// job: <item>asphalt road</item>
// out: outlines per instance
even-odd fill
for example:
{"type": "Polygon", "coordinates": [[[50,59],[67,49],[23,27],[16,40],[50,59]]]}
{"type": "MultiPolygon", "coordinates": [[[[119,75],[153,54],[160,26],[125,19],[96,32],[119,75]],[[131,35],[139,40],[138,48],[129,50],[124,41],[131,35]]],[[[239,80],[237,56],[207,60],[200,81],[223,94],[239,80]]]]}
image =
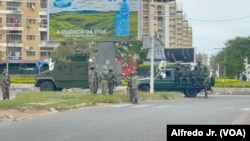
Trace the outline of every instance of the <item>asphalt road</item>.
{"type": "Polygon", "coordinates": [[[211,95],[207,98],[205,98],[201,95],[195,98],[184,98],[172,100],[150,101],[140,102],[137,106],[129,103],[114,104],[85,108],[57,113],[47,115],[6,124],[0,125],[0,132],[1,140],[6,141],[34,141],[32,140],[41,141],[81,141],[158,141],[162,141],[166,140],[166,125],[171,124],[237,124],[241,124],[245,114],[250,112],[250,95],[211,95]]]}

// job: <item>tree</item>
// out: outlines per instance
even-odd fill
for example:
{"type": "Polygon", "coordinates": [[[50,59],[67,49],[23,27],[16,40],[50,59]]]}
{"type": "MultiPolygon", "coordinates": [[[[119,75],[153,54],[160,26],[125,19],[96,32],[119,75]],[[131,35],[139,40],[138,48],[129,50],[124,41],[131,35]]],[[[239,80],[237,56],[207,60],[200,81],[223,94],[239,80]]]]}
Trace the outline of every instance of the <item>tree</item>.
{"type": "Polygon", "coordinates": [[[67,56],[72,53],[73,53],[77,51],[84,50],[87,52],[89,48],[89,42],[80,42],[68,41],[66,42],[61,42],[61,45],[55,49],[55,50],[52,55],[52,60],[55,62],[64,62],[69,61],[67,56]]]}
{"type": "MultiPolygon", "coordinates": [[[[137,59],[137,64],[142,64],[144,59],[145,59],[147,54],[147,50],[141,48],[142,46],[142,42],[140,41],[125,41],[121,42],[117,42],[116,52],[116,56],[118,57],[120,56],[124,56],[135,55],[135,54],[139,56],[138,61],[137,59]]],[[[126,60],[122,60],[125,62],[126,62],[126,60]]]]}
{"type": "MultiPolygon", "coordinates": [[[[98,43],[96,42],[80,42],[68,41],[66,42],[61,42],[61,45],[54,51],[52,56],[52,60],[56,62],[57,61],[67,61],[67,54],[73,53],[74,51],[79,50],[85,50],[85,51],[90,53],[90,57],[96,57],[94,56],[97,52],[98,43]]],[[[146,58],[147,52],[149,50],[145,49],[141,49],[142,43],[141,41],[119,41],[117,42],[116,43],[116,57],[124,56],[123,60],[126,56],[133,55],[138,55],[139,57],[136,63],[138,64],[142,64],[144,59],[146,58]]],[[[124,60],[122,61],[126,62],[126,60],[124,60]]]]}
{"type": "MultiPolygon", "coordinates": [[[[245,70],[244,65],[244,60],[246,57],[250,59],[250,36],[248,37],[237,37],[234,39],[228,40],[225,44],[225,46],[222,51],[218,53],[215,57],[214,63],[215,62],[220,64],[224,64],[219,66],[221,67],[220,70],[223,70],[222,66],[225,65],[226,70],[225,71],[226,77],[233,78],[245,70]]],[[[212,65],[213,69],[216,69],[216,64],[214,64],[212,65]]]]}

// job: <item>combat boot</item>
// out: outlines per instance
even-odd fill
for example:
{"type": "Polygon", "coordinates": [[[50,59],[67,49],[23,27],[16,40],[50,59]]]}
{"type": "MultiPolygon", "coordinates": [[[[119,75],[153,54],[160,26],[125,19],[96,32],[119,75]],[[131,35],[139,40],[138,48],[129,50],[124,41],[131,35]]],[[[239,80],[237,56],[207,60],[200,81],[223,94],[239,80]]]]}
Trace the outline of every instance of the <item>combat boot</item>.
{"type": "Polygon", "coordinates": [[[136,98],[133,102],[133,104],[138,104],[138,100],[136,98]]]}

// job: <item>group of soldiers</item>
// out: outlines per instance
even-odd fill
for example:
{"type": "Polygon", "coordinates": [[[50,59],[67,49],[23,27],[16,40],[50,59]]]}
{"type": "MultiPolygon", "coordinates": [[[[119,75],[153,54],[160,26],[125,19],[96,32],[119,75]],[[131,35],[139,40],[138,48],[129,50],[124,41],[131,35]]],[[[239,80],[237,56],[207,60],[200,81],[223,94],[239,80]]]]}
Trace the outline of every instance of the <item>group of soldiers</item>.
{"type": "Polygon", "coordinates": [[[178,81],[177,85],[179,86],[177,87],[204,87],[205,96],[207,97],[207,92],[208,90],[212,90],[211,87],[211,82],[210,73],[207,67],[201,64],[201,62],[198,62],[196,66],[195,65],[193,70],[192,70],[190,65],[184,65],[176,64],[175,68],[176,70],[176,76],[178,81]]]}
{"type": "Polygon", "coordinates": [[[4,69],[0,77],[0,82],[1,88],[3,99],[4,100],[6,100],[10,98],[9,91],[9,90],[11,83],[11,79],[7,71],[7,69],[4,69]]]}
{"type": "MultiPolygon", "coordinates": [[[[113,95],[116,82],[117,79],[115,73],[114,73],[112,68],[108,68],[107,65],[103,65],[99,73],[98,74],[97,67],[93,66],[90,67],[89,72],[89,85],[90,93],[93,94],[97,94],[99,84],[101,84],[101,93],[104,95],[108,94],[113,95]]],[[[139,81],[139,79],[137,75],[137,72],[135,71],[130,74],[127,79],[128,85],[127,90],[129,97],[130,102],[135,103],[133,104],[138,104],[137,92],[137,88],[139,81]]]]}
{"type": "Polygon", "coordinates": [[[91,66],[89,72],[89,83],[90,93],[95,94],[96,94],[98,90],[99,84],[101,84],[102,92],[103,95],[106,95],[107,93],[107,92],[111,95],[113,94],[115,86],[116,76],[114,73],[112,68],[108,68],[107,65],[103,65],[101,70],[99,74],[98,75],[97,68],[95,66],[91,66]]]}

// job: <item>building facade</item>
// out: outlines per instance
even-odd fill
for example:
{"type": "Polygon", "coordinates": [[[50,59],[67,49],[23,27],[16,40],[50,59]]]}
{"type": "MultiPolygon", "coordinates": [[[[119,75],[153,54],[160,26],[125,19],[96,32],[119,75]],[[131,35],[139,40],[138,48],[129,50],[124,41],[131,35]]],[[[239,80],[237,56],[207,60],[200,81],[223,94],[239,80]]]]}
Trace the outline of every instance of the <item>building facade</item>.
{"type": "Polygon", "coordinates": [[[48,0],[1,0],[0,3],[0,50],[3,54],[1,60],[0,69],[7,67],[10,74],[31,73],[36,73],[36,62],[42,59],[48,59],[52,52],[54,48],[48,46],[48,7],[48,0]]]}
{"type": "MultiPolygon", "coordinates": [[[[58,44],[49,42],[49,23],[48,0],[0,0],[0,53],[0,73],[3,68],[7,68],[10,74],[36,74],[38,70],[36,63],[41,60],[44,64],[41,69],[48,69],[47,64],[52,53],[58,44]]],[[[139,24],[138,38],[141,39],[145,36],[149,36],[154,35],[161,43],[164,48],[174,47],[192,47],[192,29],[189,25],[182,10],[181,6],[179,6],[175,0],[139,0],[139,13],[138,26],[139,24]]]]}
{"type": "Polygon", "coordinates": [[[189,27],[188,21],[185,18],[185,14],[183,13],[181,3],[178,4],[175,0],[143,0],[138,4],[140,5],[139,24],[139,39],[143,39],[143,37],[147,36],[151,36],[153,35],[157,37],[165,48],[172,47],[191,47],[193,46],[192,39],[192,29],[193,28],[189,27]]]}

